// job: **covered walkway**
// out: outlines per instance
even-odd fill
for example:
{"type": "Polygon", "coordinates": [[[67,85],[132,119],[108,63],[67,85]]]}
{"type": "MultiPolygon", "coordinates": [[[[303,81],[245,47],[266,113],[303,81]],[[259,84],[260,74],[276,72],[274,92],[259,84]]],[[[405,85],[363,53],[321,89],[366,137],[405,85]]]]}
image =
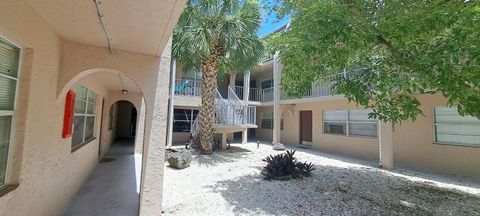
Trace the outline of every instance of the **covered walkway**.
{"type": "Polygon", "coordinates": [[[134,139],[121,139],[115,141],[104,158],[99,163],[70,204],[64,215],[71,216],[92,216],[96,215],[109,216],[131,216],[138,215],[139,198],[138,185],[140,174],[140,155],[134,155],[134,139]]]}

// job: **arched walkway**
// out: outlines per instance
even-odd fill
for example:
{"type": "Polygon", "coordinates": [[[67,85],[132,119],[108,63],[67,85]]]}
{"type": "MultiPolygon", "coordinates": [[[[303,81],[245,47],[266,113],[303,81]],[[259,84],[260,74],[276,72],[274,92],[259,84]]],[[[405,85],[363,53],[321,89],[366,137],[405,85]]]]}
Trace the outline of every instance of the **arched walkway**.
{"type": "Polygon", "coordinates": [[[82,73],[66,85],[66,89],[60,92],[65,92],[77,85],[81,85],[97,95],[96,101],[101,110],[97,110],[95,115],[96,135],[98,141],[84,145],[98,145],[98,154],[99,162],[67,208],[65,215],[138,215],[140,202],[140,181],[142,165],[142,158],[146,112],[145,100],[141,91],[134,81],[117,71],[90,70],[86,75],[82,73]]]}

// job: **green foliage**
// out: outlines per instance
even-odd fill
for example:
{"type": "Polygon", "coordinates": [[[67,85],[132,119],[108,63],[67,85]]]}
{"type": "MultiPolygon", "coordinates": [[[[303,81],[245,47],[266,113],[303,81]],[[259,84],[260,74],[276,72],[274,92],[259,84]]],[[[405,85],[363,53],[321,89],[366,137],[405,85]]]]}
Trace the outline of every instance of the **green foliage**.
{"type": "Polygon", "coordinates": [[[216,43],[220,45],[222,57],[219,64],[220,71],[229,71],[241,73],[249,69],[258,63],[263,56],[264,52],[264,48],[262,42],[256,34],[260,24],[260,14],[259,3],[255,0],[234,0],[230,1],[218,0],[188,0],[186,7],[181,15],[174,31],[172,53],[174,57],[181,63],[186,71],[200,70],[201,61],[210,57],[214,50],[216,43]]]}
{"type": "Polygon", "coordinates": [[[332,81],[334,85],[334,91],[363,106],[374,109],[371,116],[397,124],[409,119],[414,120],[421,112],[420,103],[414,96],[418,93],[440,93],[446,97],[450,106],[457,106],[460,113],[480,117],[480,4],[478,0],[463,1],[428,0],[424,1],[412,0],[340,0],[336,1],[326,0],[276,0],[277,4],[273,9],[280,15],[292,14],[291,30],[278,35],[271,43],[280,51],[281,61],[285,65],[282,78],[282,86],[290,96],[300,96],[311,87],[312,80],[332,81]],[[336,75],[344,70],[348,73],[345,77],[336,75]]]}
{"type": "Polygon", "coordinates": [[[312,171],[315,170],[314,165],[308,162],[302,162],[298,161],[294,155],[296,151],[294,149],[293,151],[287,150],[286,153],[268,156],[261,161],[266,163],[263,169],[265,172],[265,176],[267,180],[274,179],[280,179],[284,177],[302,178],[311,176],[312,171]]]}

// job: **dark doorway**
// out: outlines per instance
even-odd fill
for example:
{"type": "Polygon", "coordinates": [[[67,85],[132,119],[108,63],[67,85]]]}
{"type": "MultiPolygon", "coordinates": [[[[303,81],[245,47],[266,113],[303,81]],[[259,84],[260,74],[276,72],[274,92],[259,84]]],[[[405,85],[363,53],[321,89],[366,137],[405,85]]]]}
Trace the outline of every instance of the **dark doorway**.
{"type": "Polygon", "coordinates": [[[133,104],[129,102],[125,101],[119,101],[118,104],[116,131],[116,137],[119,138],[134,138],[135,136],[136,127],[137,121],[137,111],[133,104]]]}
{"type": "Polygon", "coordinates": [[[312,142],[312,111],[300,111],[300,144],[311,144],[312,142]]]}

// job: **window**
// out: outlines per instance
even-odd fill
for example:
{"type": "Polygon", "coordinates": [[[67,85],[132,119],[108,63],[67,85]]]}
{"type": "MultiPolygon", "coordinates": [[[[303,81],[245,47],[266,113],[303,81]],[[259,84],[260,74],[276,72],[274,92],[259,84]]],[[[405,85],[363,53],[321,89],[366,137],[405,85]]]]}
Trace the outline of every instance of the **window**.
{"type": "Polygon", "coordinates": [[[117,119],[116,118],[118,110],[118,103],[113,104],[110,108],[109,113],[109,130],[114,129],[116,126],[117,119]]]}
{"type": "Polygon", "coordinates": [[[348,115],[348,111],[344,110],[328,110],[323,112],[324,133],[338,134],[347,135],[346,128],[348,115]]]}
{"type": "Polygon", "coordinates": [[[461,116],[458,112],[456,108],[442,107],[435,107],[434,112],[435,141],[435,143],[456,144],[470,146],[480,147],[480,121],[478,118],[471,116],[461,116]]]}
{"type": "Polygon", "coordinates": [[[261,86],[263,90],[264,89],[273,88],[274,84],[274,83],[273,79],[268,79],[270,80],[265,80],[261,82],[261,86]]]}
{"type": "Polygon", "coordinates": [[[283,130],[284,130],[284,119],[283,114],[282,112],[280,124],[280,129],[283,130]]]}
{"type": "Polygon", "coordinates": [[[261,128],[264,129],[273,129],[273,112],[262,112],[260,113],[261,121],[261,128]]]}
{"type": "Polygon", "coordinates": [[[360,110],[327,110],[323,112],[323,117],[324,133],[333,134],[337,134],[351,136],[356,136],[377,137],[377,121],[373,119],[369,119],[368,114],[372,111],[369,109],[364,109],[360,110]]]}
{"type": "Polygon", "coordinates": [[[85,87],[81,85],[77,85],[74,90],[76,94],[75,106],[74,123],[73,133],[72,140],[72,149],[77,149],[83,144],[87,143],[93,139],[94,131],[95,114],[96,94],[85,87]]]}
{"type": "Polygon", "coordinates": [[[368,118],[368,114],[372,112],[372,110],[370,109],[363,109],[359,110],[349,110],[349,117],[348,122],[349,128],[348,133],[349,131],[349,135],[356,136],[378,137],[377,136],[377,120],[368,118]]]}
{"type": "Polygon", "coordinates": [[[17,87],[20,49],[4,40],[0,39],[0,188],[6,184],[6,180],[9,150],[11,140],[12,126],[15,109],[15,102],[17,87]]]}
{"type": "Polygon", "coordinates": [[[198,115],[199,110],[185,109],[174,109],[174,117],[173,128],[173,132],[191,132],[191,128],[194,122],[198,115]]]}

